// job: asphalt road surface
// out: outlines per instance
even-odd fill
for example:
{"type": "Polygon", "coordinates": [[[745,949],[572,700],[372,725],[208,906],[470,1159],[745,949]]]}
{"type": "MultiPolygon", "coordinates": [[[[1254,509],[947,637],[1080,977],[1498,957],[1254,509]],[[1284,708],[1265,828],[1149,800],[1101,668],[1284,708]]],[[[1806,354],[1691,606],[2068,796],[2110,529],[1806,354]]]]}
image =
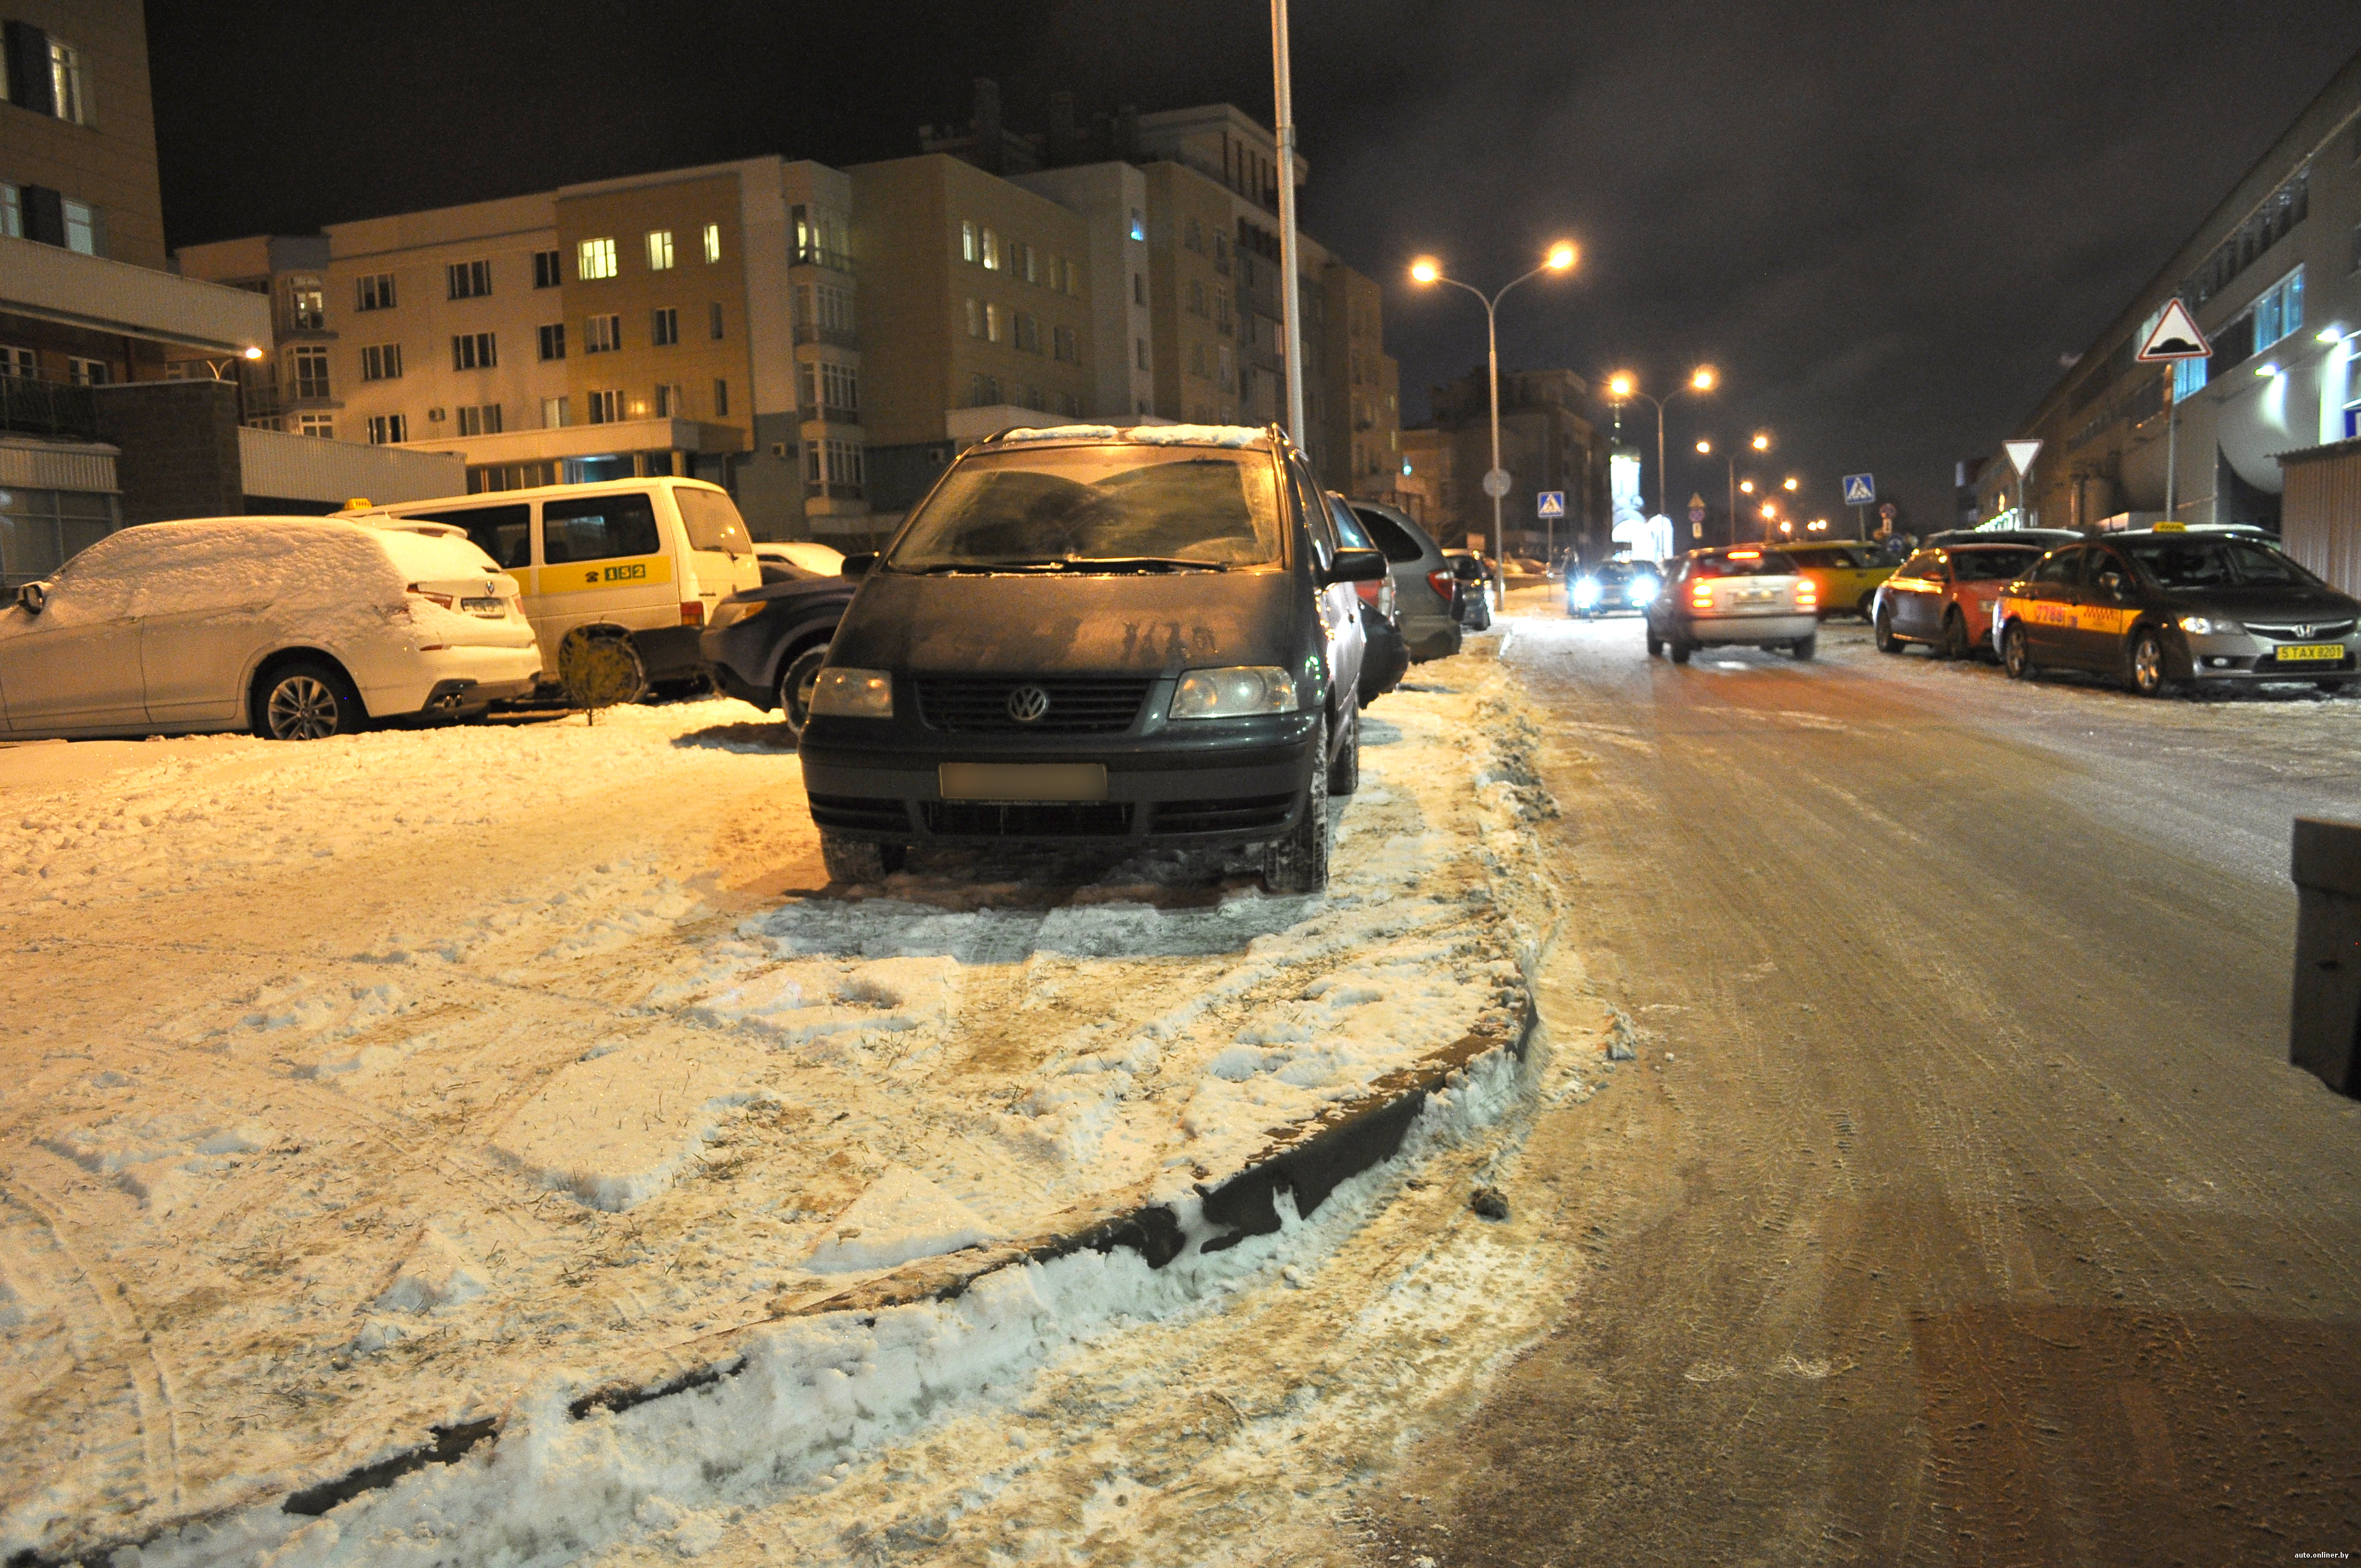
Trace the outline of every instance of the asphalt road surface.
{"type": "Polygon", "coordinates": [[[1635,622],[1519,624],[1504,652],[1556,725],[1544,778],[1558,798],[1571,935],[1594,985],[1629,1014],[1641,1044],[1609,1116],[1545,1119],[1526,1152],[1525,1190],[1580,1192],[1552,1223],[1580,1242],[1587,1270],[1555,1329],[1495,1382],[1477,1414],[1411,1452],[1378,1523],[1387,1559],[1462,1563],[2224,1564],[2361,1552],[2361,1111],[2284,1063],[2295,901],[2285,873],[2289,817],[2300,810],[2361,818],[2361,701],[2298,695],[2233,702],[2143,701],[2088,681],[2013,685],[1992,668],[1876,655],[1861,631],[1831,622],[1816,663],[1753,652],[1703,654],[1687,669],[1643,657],[1635,622]]]}

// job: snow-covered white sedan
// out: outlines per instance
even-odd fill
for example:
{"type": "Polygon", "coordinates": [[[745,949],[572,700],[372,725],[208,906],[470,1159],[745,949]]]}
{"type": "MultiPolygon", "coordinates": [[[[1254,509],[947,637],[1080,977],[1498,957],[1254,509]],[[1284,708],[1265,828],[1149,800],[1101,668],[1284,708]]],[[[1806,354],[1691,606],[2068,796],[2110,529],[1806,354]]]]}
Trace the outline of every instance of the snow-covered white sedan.
{"type": "Polygon", "coordinates": [[[49,580],[23,585],[0,617],[0,734],[12,738],[88,737],[249,729],[264,739],[313,739],[346,732],[371,718],[481,712],[494,701],[528,695],[540,674],[540,653],[515,583],[456,526],[387,518],[241,517],[148,524],[124,529],[90,545],[49,580]]]}

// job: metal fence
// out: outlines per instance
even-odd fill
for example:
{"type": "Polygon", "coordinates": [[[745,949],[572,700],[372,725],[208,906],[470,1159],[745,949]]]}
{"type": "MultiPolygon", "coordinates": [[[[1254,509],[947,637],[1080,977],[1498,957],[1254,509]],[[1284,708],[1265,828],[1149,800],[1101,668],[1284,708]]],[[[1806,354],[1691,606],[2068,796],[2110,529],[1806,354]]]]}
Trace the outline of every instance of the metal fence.
{"type": "Polygon", "coordinates": [[[96,439],[95,399],[91,387],[38,380],[22,377],[0,376],[0,429],[16,433],[93,440],[96,439]]]}

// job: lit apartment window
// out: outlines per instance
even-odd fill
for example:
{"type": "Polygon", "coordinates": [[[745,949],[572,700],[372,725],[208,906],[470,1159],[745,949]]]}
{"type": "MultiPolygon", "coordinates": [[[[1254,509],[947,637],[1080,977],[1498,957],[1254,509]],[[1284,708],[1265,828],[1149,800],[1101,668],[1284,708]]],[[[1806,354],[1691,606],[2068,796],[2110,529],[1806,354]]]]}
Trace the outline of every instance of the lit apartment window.
{"type": "Polygon", "coordinates": [[[2304,269],[2301,266],[2258,298],[2254,308],[2254,350],[2261,350],[2302,329],[2304,322],[2304,269]]]}
{"type": "Polygon", "coordinates": [[[457,300],[485,296],[491,292],[491,280],[489,259],[447,264],[446,274],[449,299],[457,300]]]}
{"type": "Polygon", "coordinates": [[[460,407],[456,409],[457,433],[463,436],[478,436],[500,433],[503,427],[501,404],[460,407]]]}
{"type": "Polygon", "coordinates": [[[580,241],[577,253],[577,275],[581,280],[596,280],[614,278],[617,274],[617,254],[615,241],[609,236],[580,241]]]}
{"type": "Polygon", "coordinates": [[[961,259],[972,265],[979,260],[978,233],[976,225],[972,221],[963,220],[961,225],[961,259]]]}
{"type": "Polygon", "coordinates": [[[293,331],[321,331],[325,327],[324,296],[324,290],[316,279],[298,278],[290,280],[288,298],[290,323],[293,331]]]}
{"type": "Polygon", "coordinates": [[[789,209],[794,245],[793,261],[797,264],[817,264],[848,271],[851,267],[849,249],[849,228],[844,216],[824,208],[798,203],[789,209]]]}
{"type": "Polygon", "coordinates": [[[672,230],[647,231],[645,237],[648,263],[650,270],[670,270],[674,265],[674,249],[672,230]]]}
{"type": "Polygon", "coordinates": [[[308,437],[333,440],[335,434],[334,416],[327,414],[304,414],[298,417],[296,433],[308,437]]]}
{"type": "Polygon", "coordinates": [[[702,229],[702,248],[704,259],[708,264],[718,263],[721,258],[721,236],[719,224],[707,224],[702,229]]]}
{"type": "Polygon", "coordinates": [[[292,396],[297,399],[328,399],[331,395],[327,348],[323,345],[302,345],[292,349],[290,358],[292,374],[292,396]]]}
{"type": "Polygon", "coordinates": [[[53,109],[56,117],[80,126],[89,123],[90,105],[82,54],[79,49],[54,38],[49,41],[49,58],[53,109]]]}
{"type": "Polygon", "coordinates": [[[67,361],[69,379],[74,385],[93,386],[106,385],[112,382],[111,368],[107,361],[69,356],[67,361]]]}
{"type": "Polygon", "coordinates": [[[713,384],[713,405],[716,417],[726,417],[729,412],[729,386],[726,379],[717,378],[713,384]]]}
{"type": "Polygon", "coordinates": [[[492,332],[455,335],[452,339],[453,369],[459,371],[494,367],[497,362],[495,335],[492,332]]]}
{"type": "Polygon", "coordinates": [[[1006,313],[997,304],[988,302],[984,308],[986,341],[998,344],[1003,341],[1006,329],[1006,313]]]}
{"type": "Polygon", "coordinates": [[[716,301],[708,305],[708,336],[714,340],[721,340],[725,334],[725,324],[723,305],[716,301]]]}
{"type": "Polygon", "coordinates": [[[999,238],[991,227],[984,227],[981,236],[981,250],[982,265],[988,269],[999,269],[1003,264],[999,238]]]}
{"type": "Polygon", "coordinates": [[[1039,354],[1041,345],[1038,319],[1028,313],[1014,313],[1014,346],[1020,351],[1039,354]]]}
{"type": "Polygon", "coordinates": [[[364,345],[361,349],[361,378],[365,381],[377,381],[401,378],[402,372],[401,346],[398,344],[364,345]]]}
{"type": "Polygon", "coordinates": [[[88,204],[74,200],[65,200],[60,203],[66,248],[78,253],[95,256],[101,254],[98,235],[98,224],[95,210],[88,204]]]}
{"type": "Polygon", "coordinates": [[[542,400],[542,423],[544,428],[555,429],[566,427],[570,422],[568,399],[565,396],[547,397],[542,400]]]}
{"type": "Polygon", "coordinates": [[[620,314],[606,314],[588,317],[583,340],[583,351],[586,355],[615,351],[620,348],[620,314]]]}
{"type": "Polygon", "coordinates": [[[561,286],[562,275],[559,250],[550,249],[533,252],[533,287],[538,290],[561,286]]]}
{"type": "Polygon", "coordinates": [[[0,181],[0,236],[10,237],[23,237],[24,230],[21,188],[11,182],[0,181]]]}
{"type": "Polygon", "coordinates": [[[1146,237],[1143,210],[1134,207],[1130,212],[1129,238],[1135,242],[1144,242],[1146,237]]]}
{"type": "Polygon", "coordinates": [[[563,360],[566,356],[565,325],[561,323],[542,325],[538,329],[539,358],[543,361],[563,360]]]}
{"type": "Polygon", "coordinates": [[[675,308],[662,308],[652,311],[651,342],[653,346],[675,345],[679,341],[678,313],[675,308]]]}
{"type": "Polygon", "coordinates": [[[366,421],[367,437],[369,444],[381,445],[401,444],[407,441],[406,415],[400,413],[371,417],[366,421]]]}

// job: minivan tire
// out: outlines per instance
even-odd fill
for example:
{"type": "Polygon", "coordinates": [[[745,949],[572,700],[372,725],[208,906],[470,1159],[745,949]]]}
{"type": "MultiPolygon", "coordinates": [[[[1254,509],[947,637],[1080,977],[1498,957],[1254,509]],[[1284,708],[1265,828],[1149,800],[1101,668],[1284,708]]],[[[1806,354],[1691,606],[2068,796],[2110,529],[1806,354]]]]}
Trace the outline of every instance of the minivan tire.
{"type": "Polygon", "coordinates": [[[365,715],[357,692],[342,670],[325,660],[298,659],[286,662],[267,672],[255,685],[251,707],[252,732],[261,740],[313,740],[350,733],[358,728],[365,715]]]}
{"type": "Polygon", "coordinates": [[[824,641],[798,652],[782,667],[776,692],[780,719],[790,737],[798,738],[809,717],[809,705],[818,673],[827,660],[829,644],[824,641]]]}
{"type": "Polygon", "coordinates": [[[1669,656],[1675,664],[1686,664],[1689,663],[1693,653],[1695,645],[1687,641],[1675,639],[1669,642],[1669,656]]]}
{"type": "Polygon", "coordinates": [[[1324,762],[1327,742],[1327,723],[1323,714],[1315,734],[1314,758],[1297,824],[1287,835],[1265,846],[1262,874],[1268,890],[1276,894],[1307,894],[1323,893],[1328,883],[1332,841],[1328,816],[1329,767],[1324,762]]]}
{"type": "Polygon", "coordinates": [[[1353,711],[1347,739],[1329,768],[1327,790],[1331,797],[1350,795],[1357,790],[1359,773],[1358,763],[1360,712],[1357,703],[1353,711]]]}
{"type": "Polygon", "coordinates": [[[1794,641],[1790,645],[1794,657],[1800,661],[1809,661],[1815,659],[1817,648],[1817,632],[1794,641]]]}
{"type": "Polygon", "coordinates": [[[906,862],[907,846],[850,839],[822,829],[819,836],[823,864],[831,883],[846,884],[881,882],[891,873],[900,871],[906,862]]]}
{"type": "Polygon", "coordinates": [[[562,639],[558,657],[559,680],[569,702],[579,708],[634,704],[649,694],[649,684],[643,661],[629,635],[577,629],[562,639]]]}

